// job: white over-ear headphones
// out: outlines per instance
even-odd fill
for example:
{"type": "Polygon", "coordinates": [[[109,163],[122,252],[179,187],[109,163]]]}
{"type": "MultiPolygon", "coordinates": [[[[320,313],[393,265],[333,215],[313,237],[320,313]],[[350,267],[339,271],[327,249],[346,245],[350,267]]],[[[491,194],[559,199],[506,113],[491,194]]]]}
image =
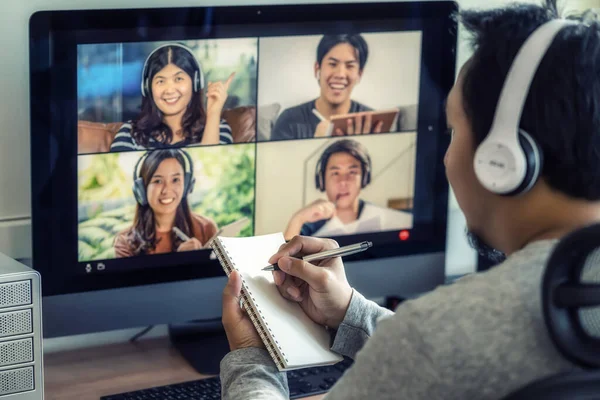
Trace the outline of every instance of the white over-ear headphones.
{"type": "Polygon", "coordinates": [[[477,178],[485,188],[495,193],[505,195],[515,195],[527,192],[534,186],[541,172],[543,163],[543,154],[534,139],[526,132],[519,128],[523,108],[533,79],[540,63],[554,39],[563,27],[575,23],[567,20],[556,19],[542,25],[531,34],[519,50],[510,68],[499,98],[490,132],[476,150],[474,160],[474,168],[477,178]]]}

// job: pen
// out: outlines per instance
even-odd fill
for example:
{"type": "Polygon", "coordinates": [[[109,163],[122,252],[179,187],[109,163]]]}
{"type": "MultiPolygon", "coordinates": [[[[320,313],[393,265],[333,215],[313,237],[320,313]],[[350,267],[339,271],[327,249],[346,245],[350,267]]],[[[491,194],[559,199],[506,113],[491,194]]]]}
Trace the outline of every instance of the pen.
{"type": "MultiPolygon", "coordinates": [[[[312,111],[313,114],[322,122],[328,120],[315,108],[313,108],[312,111]]],[[[333,124],[331,123],[329,123],[327,133],[326,131],[326,136],[331,136],[333,128],[333,124]]]]}
{"type": "MultiPolygon", "coordinates": [[[[339,257],[346,256],[364,251],[373,246],[371,241],[367,241],[362,242],[350,245],[335,249],[325,251],[302,257],[303,260],[309,262],[322,260],[328,258],[339,257]]],[[[262,269],[264,271],[279,271],[280,269],[277,264],[273,264],[262,269]]]]}
{"type": "Polygon", "coordinates": [[[185,242],[190,240],[190,238],[186,235],[178,228],[174,226],[172,229],[173,231],[179,239],[185,242]]]}
{"type": "Polygon", "coordinates": [[[317,108],[313,108],[312,111],[312,112],[320,121],[324,121],[326,118],[315,109],[317,108]]]}

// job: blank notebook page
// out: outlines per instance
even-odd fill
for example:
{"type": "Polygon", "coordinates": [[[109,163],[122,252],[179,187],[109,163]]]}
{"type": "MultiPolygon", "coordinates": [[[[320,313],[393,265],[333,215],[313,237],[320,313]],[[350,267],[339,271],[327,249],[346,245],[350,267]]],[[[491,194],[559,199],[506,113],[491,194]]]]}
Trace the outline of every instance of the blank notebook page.
{"type": "Polygon", "coordinates": [[[243,279],[245,287],[250,291],[255,303],[257,310],[268,325],[268,331],[278,346],[284,358],[286,370],[300,368],[315,365],[332,364],[341,361],[342,357],[330,350],[330,335],[324,327],[313,322],[304,312],[299,305],[282,297],[275,285],[272,272],[260,270],[269,265],[268,260],[278,251],[280,246],[285,243],[283,235],[279,233],[259,236],[239,238],[221,237],[219,238],[233,265],[240,273],[243,279]]]}

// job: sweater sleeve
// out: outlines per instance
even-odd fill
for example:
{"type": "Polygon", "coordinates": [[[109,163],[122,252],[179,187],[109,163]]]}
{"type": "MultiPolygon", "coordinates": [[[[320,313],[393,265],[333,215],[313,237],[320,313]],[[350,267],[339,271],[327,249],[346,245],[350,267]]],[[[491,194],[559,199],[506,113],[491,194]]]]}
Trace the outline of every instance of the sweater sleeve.
{"type": "Polygon", "coordinates": [[[352,298],[344,319],[337,330],[331,349],[337,353],[354,359],[357,353],[365,344],[372,335],[379,320],[386,317],[393,315],[393,313],[385,308],[379,306],[372,301],[366,299],[357,291],[353,290],[352,298]]]}

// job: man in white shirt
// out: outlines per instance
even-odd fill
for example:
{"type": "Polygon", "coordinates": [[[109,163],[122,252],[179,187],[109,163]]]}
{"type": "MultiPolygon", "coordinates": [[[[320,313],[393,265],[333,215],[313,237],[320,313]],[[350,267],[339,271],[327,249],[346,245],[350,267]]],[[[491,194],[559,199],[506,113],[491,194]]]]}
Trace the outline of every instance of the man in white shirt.
{"type": "Polygon", "coordinates": [[[412,227],[413,217],[411,213],[378,206],[360,199],[361,190],[370,184],[372,167],[370,156],[365,146],[356,140],[348,139],[343,139],[334,142],[327,147],[322,154],[317,164],[315,174],[315,182],[317,189],[326,194],[327,199],[318,199],[295,213],[290,220],[284,233],[285,239],[289,240],[296,235],[311,236],[333,236],[390,230],[397,230],[412,227]]]}

